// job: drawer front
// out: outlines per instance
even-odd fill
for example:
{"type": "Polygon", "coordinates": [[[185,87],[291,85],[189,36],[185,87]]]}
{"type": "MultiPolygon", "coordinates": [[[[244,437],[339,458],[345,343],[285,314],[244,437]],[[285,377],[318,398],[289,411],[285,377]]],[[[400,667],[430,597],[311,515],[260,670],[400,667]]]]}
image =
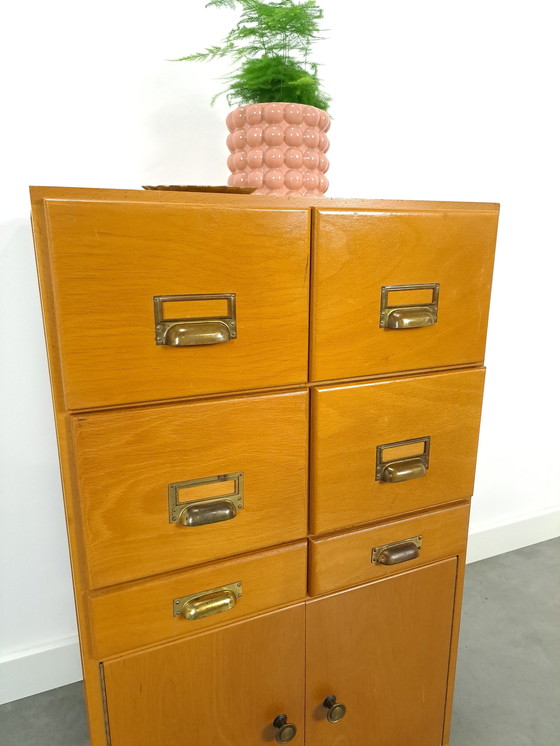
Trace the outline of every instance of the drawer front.
{"type": "Polygon", "coordinates": [[[304,598],[306,593],[307,542],[301,542],[289,546],[146,581],[113,590],[95,592],[90,595],[91,630],[97,657],[103,658],[168,640],[182,638],[304,598]]]}
{"type": "Polygon", "coordinates": [[[271,746],[277,732],[272,723],[278,715],[285,713],[298,730],[291,746],[300,746],[304,743],[305,607],[300,604],[183,641],[128,655],[103,664],[111,746],[271,746]]]}
{"type": "Polygon", "coordinates": [[[317,212],[314,234],[313,322],[311,356],[312,380],[318,381],[481,362],[484,357],[486,330],[498,212],[493,210],[464,212],[452,210],[391,212],[355,211],[350,212],[321,210],[317,212]]]}
{"type": "Polygon", "coordinates": [[[307,374],[309,221],[308,210],[236,210],[164,203],[46,201],[53,289],[59,334],[61,362],[67,409],[78,409],[304,382],[307,374]]]}
{"type": "Polygon", "coordinates": [[[467,538],[469,505],[461,504],[410,518],[352,531],[334,536],[310,540],[310,595],[319,595],[343,588],[361,584],[453,556],[465,551],[467,538]]]}
{"type": "Polygon", "coordinates": [[[98,588],[306,537],[307,527],[308,393],[303,391],[266,396],[256,396],[79,415],[72,417],[90,587],[98,588]]]}
{"type": "Polygon", "coordinates": [[[342,386],[321,387],[312,392],[311,498],[311,533],[320,533],[359,524],[441,503],[471,497],[473,487],[485,369],[469,370],[342,386]]]}

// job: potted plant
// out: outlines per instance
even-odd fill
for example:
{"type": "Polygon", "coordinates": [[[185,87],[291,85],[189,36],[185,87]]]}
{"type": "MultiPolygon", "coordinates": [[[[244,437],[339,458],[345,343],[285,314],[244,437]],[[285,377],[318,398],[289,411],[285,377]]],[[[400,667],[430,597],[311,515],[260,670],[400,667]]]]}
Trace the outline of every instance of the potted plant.
{"type": "Polygon", "coordinates": [[[202,52],[182,57],[179,61],[203,61],[228,56],[237,67],[225,78],[228,87],[213,98],[225,94],[229,104],[238,106],[227,117],[230,178],[228,185],[254,187],[259,194],[322,195],[329,186],[325,174],[329,165],[326,155],[329,143],[326,133],[331,124],[327,112],[329,99],[323,91],[317,74],[318,66],[309,60],[312,44],[320,38],[318,23],[324,14],[314,0],[211,0],[206,6],[234,8],[241,5],[241,15],[238,22],[219,46],[211,47],[202,52]]]}

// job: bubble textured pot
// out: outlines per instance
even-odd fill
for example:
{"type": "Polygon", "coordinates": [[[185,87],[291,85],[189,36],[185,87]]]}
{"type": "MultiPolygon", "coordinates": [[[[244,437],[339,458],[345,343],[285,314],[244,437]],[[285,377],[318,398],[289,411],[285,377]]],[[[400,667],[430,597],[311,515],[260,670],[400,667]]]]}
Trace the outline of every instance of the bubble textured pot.
{"type": "Polygon", "coordinates": [[[229,132],[227,144],[229,150],[228,165],[231,172],[227,185],[242,187],[255,187],[255,194],[294,195],[322,195],[327,191],[329,183],[325,174],[330,166],[326,154],[330,145],[326,133],[330,126],[330,120],[326,112],[312,106],[289,103],[266,103],[248,105],[237,108],[228,115],[226,122],[229,132]]]}

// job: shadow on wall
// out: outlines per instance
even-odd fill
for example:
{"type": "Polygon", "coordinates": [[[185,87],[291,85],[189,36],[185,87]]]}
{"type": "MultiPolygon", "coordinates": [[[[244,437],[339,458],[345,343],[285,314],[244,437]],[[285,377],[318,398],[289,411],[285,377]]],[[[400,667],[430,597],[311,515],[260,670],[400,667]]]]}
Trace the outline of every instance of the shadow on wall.
{"type": "Polygon", "coordinates": [[[0,588],[2,592],[0,607],[6,610],[0,617],[0,658],[49,644],[53,640],[69,637],[76,633],[67,545],[47,362],[30,220],[23,218],[0,223],[0,511],[0,588]],[[24,598],[31,589],[41,614],[31,614],[24,598]]]}

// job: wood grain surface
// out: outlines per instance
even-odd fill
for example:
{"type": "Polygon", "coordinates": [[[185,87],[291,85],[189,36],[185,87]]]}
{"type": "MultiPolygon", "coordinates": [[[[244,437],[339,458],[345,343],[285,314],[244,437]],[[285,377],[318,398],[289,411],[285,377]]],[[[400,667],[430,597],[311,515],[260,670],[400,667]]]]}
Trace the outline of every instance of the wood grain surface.
{"type": "Polygon", "coordinates": [[[277,715],[285,713],[298,730],[291,744],[301,746],[304,742],[304,699],[305,637],[304,608],[301,604],[170,645],[160,647],[104,663],[104,669],[112,746],[257,746],[274,743],[276,729],[271,725],[277,715]]]}
{"type": "Polygon", "coordinates": [[[457,560],[453,558],[385,580],[307,603],[307,666],[306,745],[311,746],[437,746],[441,745],[446,695],[457,560]],[[331,693],[348,708],[346,714],[338,723],[329,723],[322,702],[331,693]]]}
{"type": "MultiPolygon", "coordinates": [[[[464,388],[435,386],[419,373],[482,363],[497,204],[294,198],[127,190],[33,187],[31,191],[34,234],[58,437],[88,715],[92,746],[108,745],[99,664],[103,663],[112,746],[245,746],[274,742],[273,718],[284,711],[299,730],[292,744],[304,744],[304,675],[308,682],[307,742],[313,746],[343,746],[430,746],[448,742],[469,501],[427,513],[423,496],[389,500],[376,515],[376,525],[310,539],[309,583],[312,594],[337,593],[307,603],[307,670],[305,674],[304,606],[278,609],[306,598],[307,541],[296,541],[305,531],[304,423],[308,382],[310,219],[315,215],[314,298],[311,309],[312,379],[339,388],[340,379],[418,378],[416,392],[399,408],[399,396],[387,395],[386,433],[400,417],[412,427],[424,397],[443,412],[439,421],[448,442],[462,442],[452,420],[465,418],[469,433],[475,425],[474,403],[483,375],[479,370],[464,388]],[[245,454],[249,458],[246,513],[223,526],[186,556],[166,542],[167,520],[160,538],[161,482],[191,478],[190,470],[243,471],[232,464],[245,454]],[[153,295],[236,292],[239,336],[234,342],[202,348],[168,348],[154,345],[153,295]],[[439,322],[429,329],[388,332],[378,329],[381,284],[441,282],[439,322]],[[243,581],[243,595],[232,610],[194,622],[172,617],[172,598],[243,581]],[[420,534],[425,540],[419,559],[391,567],[370,564],[371,547],[420,534]],[[333,692],[350,707],[345,720],[328,725],[320,701],[333,692]],[[409,517],[378,522],[386,514],[421,509],[409,517]],[[249,552],[234,558],[214,560],[233,552],[249,552]],[[450,618],[450,587],[457,593],[450,618]],[[184,562],[206,562],[186,571],[184,562]],[[235,536],[218,533],[237,526],[235,536]],[[340,588],[371,583],[344,593],[340,588]],[[293,542],[267,550],[255,548],[293,542]],[[442,696],[446,714],[442,733],[442,696]]],[[[330,414],[311,436],[332,444],[346,438],[345,447],[314,463],[314,475],[347,465],[362,445],[344,418],[330,414]]],[[[469,470],[469,456],[450,455],[446,462],[461,482],[469,470]]],[[[348,406],[366,434],[373,429],[370,406],[348,406]]],[[[350,494],[340,481],[341,493],[319,513],[328,518],[350,494]]],[[[441,500],[453,499],[440,473],[441,500]]],[[[396,379],[376,383],[400,386],[396,379]]]]}
{"type": "Polygon", "coordinates": [[[315,596],[402,572],[412,568],[462,553],[466,548],[469,511],[469,504],[460,503],[450,507],[369,527],[337,534],[326,538],[310,539],[309,560],[309,594],[315,596]],[[412,538],[422,536],[423,542],[417,558],[395,565],[374,564],[371,560],[372,548],[412,538]]]}
{"type": "Polygon", "coordinates": [[[498,212],[490,206],[478,212],[450,208],[446,210],[372,211],[319,209],[314,213],[311,363],[311,380],[324,380],[483,361],[498,212]],[[425,328],[390,330],[379,327],[382,286],[423,283],[440,283],[439,311],[436,324],[425,328]]]}
{"type": "MultiPolygon", "coordinates": [[[[302,538],[307,535],[307,490],[308,398],[307,391],[265,396],[256,396],[79,415],[72,418],[77,452],[76,458],[82,506],[90,585],[97,588],[302,538]],[[167,484],[243,471],[244,506],[232,520],[205,526],[190,527],[169,523],[167,484]]],[[[181,500],[194,498],[181,495],[181,500]]]]}
{"type": "Polygon", "coordinates": [[[311,456],[311,531],[316,534],[415,510],[441,503],[470,497],[473,490],[485,369],[474,369],[367,383],[316,388],[312,393],[311,456]],[[376,446],[430,435],[429,468],[424,476],[406,482],[392,483],[376,480],[376,446]]]}
{"type": "Polygon", "coordinates": [[[190,396],[197,394],[305,382],[307,378],[309,229],[309,210],[239,210],[202,206],[113,202],[46,201],[52,283],[54,287],[66,405],[69,410],[190,396]],[[156,346],[153,298],[159,296],[236,293],[237,338],[221,344],[186,347],[156,346]]]}
{"type": "Polygon", "coordinates": [[[36,204],[45,199],[88,201],[111,201],[136,202],[150,204],[165,202],[195,205],[207,205],[240,209],[282,209],[289,205],[297,208],[358,209],[402,211],[437,210],[444,212],[455,210],[478,212],[482,210],[499,210],[499,205],[495,203],[433,201],[412,200],[389,200],[354,198],[306,197],[290,197],[285,199],[275,196],[190,193],[175,191],[148,191],[140,189],[119,189],[76,187],[30,186],[31,200],[36,204]]]}
{"type": "Polygon", "coordinates": [[[95,651],[100,659],[168,640],[186,637],[276,607],[306,598],[306,570],[307,552],[306,541],[221,562],[186,571],[164,575],[148,580],[136,582],[105,591],[91,592],[90,597],[90,611],[95,651]],[[192,621],[173,616],[173,600],[188,595],[200,593],[237,582],[242,582],[242,595],[233,608],[215,615],[192,621]]]}

